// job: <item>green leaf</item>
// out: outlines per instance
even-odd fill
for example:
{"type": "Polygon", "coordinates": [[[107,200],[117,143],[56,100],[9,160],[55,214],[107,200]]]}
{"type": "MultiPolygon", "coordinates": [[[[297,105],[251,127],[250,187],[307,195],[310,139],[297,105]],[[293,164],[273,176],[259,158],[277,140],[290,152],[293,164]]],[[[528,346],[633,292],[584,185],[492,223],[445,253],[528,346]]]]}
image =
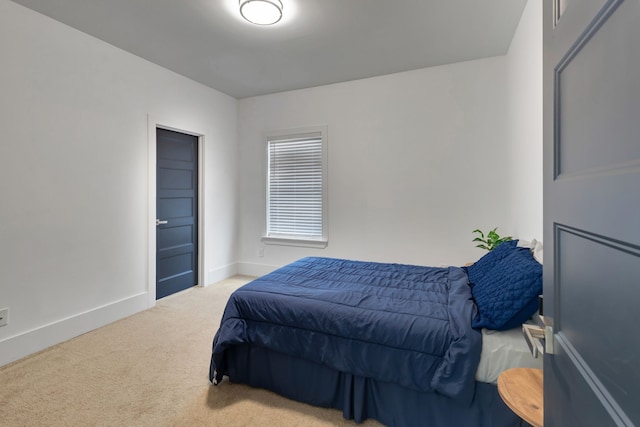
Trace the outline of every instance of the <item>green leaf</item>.
{"type": "Polygon", "coordinates": [[[481,242],[481,244],[475,246],[489,251],[490,251],[502,243],[512,240],[512,236],[507,236],[501,237],[497,232],[498,227],[496,227],[489,231],[486,235],[479,229],[474,230],[472,233],[479,233],[481,237],[477,237],[472,240],[472,242],[481,242]]]}

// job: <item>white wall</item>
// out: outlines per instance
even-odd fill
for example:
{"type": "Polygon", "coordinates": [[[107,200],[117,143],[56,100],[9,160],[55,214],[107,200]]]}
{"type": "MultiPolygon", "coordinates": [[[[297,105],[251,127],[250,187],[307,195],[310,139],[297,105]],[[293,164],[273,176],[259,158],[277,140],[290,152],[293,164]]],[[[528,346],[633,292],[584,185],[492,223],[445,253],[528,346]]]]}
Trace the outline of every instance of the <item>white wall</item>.
{"type": "Polygon", "coordinates": [[[7,0],[0,0],[0,219],[0,308],[10,307],[9,325],[0,329],[0,365],[150,306],[148,264],[148,114],[163,124],[204,134],[204,231],[204,275],[207,282],[232,274],[235,253],[237,176],[236,141],[237,101],[7,0]]]}
{"type": "Polygon", "coordinates": [[[303,256],[311,255],[433,265],[460,264],[479,258],[483,253],[471,243],[473,229],[499,226],[506,234],[513,231],[509,201],[507,117],[507,68],[504,56],[313,88],[239,100],[239,164],[240,216],[239,253],[240,271],[257,275],[303,256]],[[325,249],[307,249],[261,244],[260,237],[264,233],[265,199],[265,151],[262,132],[327,124],[329,136],[329,246],[325,249]],[[264,257],[259,256],[259,248],[264,248],[264,257]]]}
{"type": "Polygon", "coordinates": [[[528,1],[513,39],[507,56],[509,107],[508,133],[510,145],[511,183],[511,197],[510,201],[514,223],[514,235],[529,240],[535,238],[541,241],[543,226],[542,197],[543,186],[542,173],[543,169],[542,102],[542,1],[528,1]]]}

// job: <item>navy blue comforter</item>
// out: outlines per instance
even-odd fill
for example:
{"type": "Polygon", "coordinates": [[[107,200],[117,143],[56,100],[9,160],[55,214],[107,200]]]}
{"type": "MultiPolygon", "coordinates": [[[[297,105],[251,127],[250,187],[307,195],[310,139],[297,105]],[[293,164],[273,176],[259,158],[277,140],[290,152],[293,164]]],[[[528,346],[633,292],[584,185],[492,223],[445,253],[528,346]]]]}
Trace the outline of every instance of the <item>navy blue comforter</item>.
{"type": "Polygon", "coordinates": [[[481,333],[471,328],[474,306],[466,273],[458,267],[440,268],[354,261],[324,258],[304,258],[281,268],[240,288],[232,294],[227,304],[220,327],[214,338],[210,372],[210,379],[218,383],[225,373],[224,354],[231,346],[247,344],[262,347],[318,363],[340,371],[401,385],[414,390],[437,393],[467,401],[472,399],[475,374],[480,357],[481,333]]]}

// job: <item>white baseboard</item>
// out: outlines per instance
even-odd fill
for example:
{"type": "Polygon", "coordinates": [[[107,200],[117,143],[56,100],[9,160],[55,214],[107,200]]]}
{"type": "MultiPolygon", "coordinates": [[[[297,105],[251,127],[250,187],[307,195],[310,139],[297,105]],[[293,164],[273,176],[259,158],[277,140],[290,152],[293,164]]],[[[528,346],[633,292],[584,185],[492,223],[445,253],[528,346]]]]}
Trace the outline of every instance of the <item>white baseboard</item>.
{"type": "Polygon", "coordinates": [[[237,274],[259,277],[269,273],[281,267],[281,266],[262,264],[253,263],[239,262],[237,265],[237,274]]]}
{"type": "MultiPolygon", "coordinates": [[[[71,316],[4,339],[0,340],[0,367],[10,363],[108,324],[147,309],[153,306],[149,301],[149,292],[144,292],[134,296],[71,316]]],[[[212,284],[238,274],[258,277],[270,273],[281,266],[250,263],[234,263],[208,271],[206,284],[212,284]]]]}
{"type": "Polygon", "coordinates": [[[147,291],[137,295],[84,312],[4,339],[0,341],[0,366],[10,363],[54,345],[65,341],[131,315],[149,308],[147,291]]]}
{"type": "Polygon", "coordinates": [[[206,286],[215,283],[228,278],[237,274],[238,274],[237,269],[238,263],[233,263],[214,269],[208,271],[206,283],[203,285],[206,286]]]}

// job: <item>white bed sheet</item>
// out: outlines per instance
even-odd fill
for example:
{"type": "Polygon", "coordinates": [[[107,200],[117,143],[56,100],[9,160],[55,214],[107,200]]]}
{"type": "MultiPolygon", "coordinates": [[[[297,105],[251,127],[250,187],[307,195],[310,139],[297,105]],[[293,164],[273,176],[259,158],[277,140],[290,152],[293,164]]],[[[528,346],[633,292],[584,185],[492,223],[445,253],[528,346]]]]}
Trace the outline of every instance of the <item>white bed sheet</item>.
{"type": "Polygon", "coordinates": [[[482,336],[483,342],[480,362],[476,374],[476,380],[482,382],[491,383],[495,384],[500,373],[507,369],[519,367],[526,367],[543,369],[543,360],[542,356],[535,358],[532,356],[528,346],[523,336],[521,326],[507,331],[498,331],[482,329],[482,336]]]}

